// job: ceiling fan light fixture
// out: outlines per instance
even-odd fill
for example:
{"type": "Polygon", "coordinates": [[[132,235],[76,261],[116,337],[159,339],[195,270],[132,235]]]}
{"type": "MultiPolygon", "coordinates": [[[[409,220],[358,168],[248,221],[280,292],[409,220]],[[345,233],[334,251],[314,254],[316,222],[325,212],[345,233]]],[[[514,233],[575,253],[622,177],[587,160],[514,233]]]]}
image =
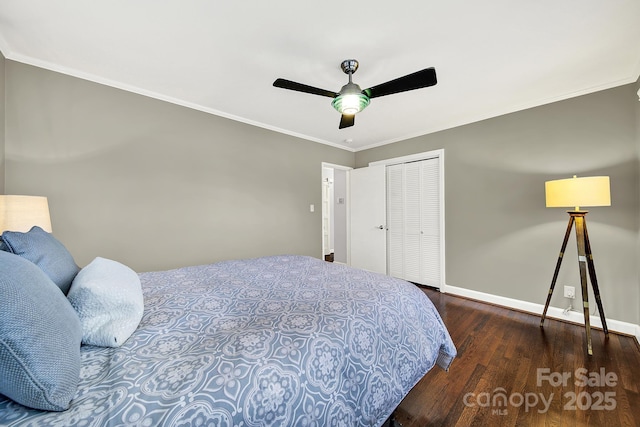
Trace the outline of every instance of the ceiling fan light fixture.
{"type": "Polygon", "coordinates": [[[348,94],[340,95],[333,100],[332,105],[336,110],[342,114],[353,115],[361,111],[368,106],[370,102],[369,98],[365,95],[360,93],[361,94],[348,94]]]}
{"type": "Polygon", "coordinates": [[[353,115],[361,111],[369,105],[371,99],[365,94],[364,94],[358,85],[350,82],[342,88],[338,96],[333,99],[332,105],[336,110],[342,114],[353,115]]]}

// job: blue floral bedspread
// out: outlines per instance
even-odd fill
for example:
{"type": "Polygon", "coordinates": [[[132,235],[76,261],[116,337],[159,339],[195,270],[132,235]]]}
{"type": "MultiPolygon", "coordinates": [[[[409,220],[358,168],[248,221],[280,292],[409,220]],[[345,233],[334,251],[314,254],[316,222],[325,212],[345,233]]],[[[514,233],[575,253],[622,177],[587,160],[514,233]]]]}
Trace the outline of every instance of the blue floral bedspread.
{"type": "Polygon", "coordinates": [[[413,386],[436,364],[446,370],[457,352],[437,311],[423,292],[409,282],[302,256],[274,256],[254,259],[226,261],[213,264],[140,274],[145,299],[145,312],[140,326],[124,345],[118,348],[83,346],[80,386],[69,410],[60,413],[29,410],[0,396],[0,425],[19,426],[253,426],[379,426],[384,422],[413,386]]]}

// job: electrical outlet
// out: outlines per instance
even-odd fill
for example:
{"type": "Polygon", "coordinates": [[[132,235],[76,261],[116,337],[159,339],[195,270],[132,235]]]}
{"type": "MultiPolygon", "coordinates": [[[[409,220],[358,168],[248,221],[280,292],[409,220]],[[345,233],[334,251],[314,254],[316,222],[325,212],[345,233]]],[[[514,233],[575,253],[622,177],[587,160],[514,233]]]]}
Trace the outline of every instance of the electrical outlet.
{"type": "Polygon", "coordinates": [[[575,299],[575,287],[571,286],[564,286],[564,297],[567,298],[571,299],[575,299]]]}

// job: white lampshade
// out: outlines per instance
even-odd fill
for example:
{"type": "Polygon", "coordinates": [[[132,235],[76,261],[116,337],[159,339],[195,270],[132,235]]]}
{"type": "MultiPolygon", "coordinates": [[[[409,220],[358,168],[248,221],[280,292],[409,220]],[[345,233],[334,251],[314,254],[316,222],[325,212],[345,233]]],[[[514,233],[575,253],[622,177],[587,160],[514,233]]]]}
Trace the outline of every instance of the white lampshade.
{"type": "Polygon", "coordinates": [[[48,205],[48,201],[46,197],[36,196],[12,195],[0,195],[0,233],[7,231],[12,231],[27,232],[34,226],[38,226],[48,232],[52,232],[52,229],[48,205]]]}
{"type": "Polygon", "coordinates": [[[575,176],[573,178],[549,181],[545,182],[546,207],[575,207],[576,212],[580,210],[580,206],[611,206],[610,185],[610,180],[608,176],[583,177],[579,178],[575,176]]]}

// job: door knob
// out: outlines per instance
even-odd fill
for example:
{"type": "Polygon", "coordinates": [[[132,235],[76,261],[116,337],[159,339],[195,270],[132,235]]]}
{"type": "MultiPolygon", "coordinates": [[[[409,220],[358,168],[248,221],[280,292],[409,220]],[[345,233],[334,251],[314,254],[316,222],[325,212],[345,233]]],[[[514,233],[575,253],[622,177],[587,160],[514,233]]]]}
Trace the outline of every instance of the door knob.
{"type": "Polygon", "coordinates": [[[382,230],[384,229],[384,226],[382,225],[378,226],[380,227],[376,227],[382,230]]]}

